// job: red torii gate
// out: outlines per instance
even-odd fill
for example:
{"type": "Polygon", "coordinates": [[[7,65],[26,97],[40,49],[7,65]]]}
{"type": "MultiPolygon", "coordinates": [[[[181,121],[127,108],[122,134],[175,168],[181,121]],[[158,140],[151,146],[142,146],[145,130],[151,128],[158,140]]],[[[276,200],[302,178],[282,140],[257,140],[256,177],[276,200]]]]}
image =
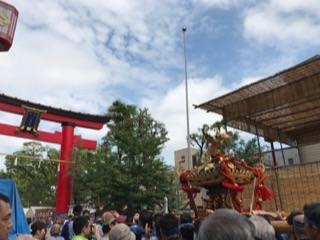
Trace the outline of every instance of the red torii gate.
{"type": "Polygon", "coordinates": [[[110,120],[110,116],[106,115],[97,115],[85,114],[61,109],[30,102],[16,98],[10,97],[0,93],[0,111],[8,112],[16,114],[23,115],[23,118],[20,126],[16,126],[0,123],[0,134],[10,136],[58,144],[61,146],[60,153],[59,171],[56,196],[56,212],[61,213],[67,213],[69,208],[71,193],[71,181],[70,172],[71,168],[73,147],[76,146],[88,149],[96,149],[96,141],[81,138],[81,136],[74,135],[74,127],[80,127],[99,130],[110,120]],[[39,124],[40,119],[61,123],[62,128],[62,132],[54,132],[36,131],[39,124]]]}

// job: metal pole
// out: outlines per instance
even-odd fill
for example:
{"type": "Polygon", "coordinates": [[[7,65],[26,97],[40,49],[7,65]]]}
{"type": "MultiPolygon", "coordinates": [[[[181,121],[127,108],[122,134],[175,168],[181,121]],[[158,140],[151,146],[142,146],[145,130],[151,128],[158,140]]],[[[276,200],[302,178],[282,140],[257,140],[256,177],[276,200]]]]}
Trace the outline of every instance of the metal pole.
{"type": "Polygon", "coordinates": [[[192,166],[191,161],[190,140],[190,136],[189,119],[188,94],[188,85],[187,70],[187,66],[186,47],[186,40],[185,33],[187,30],[186,26],[185,28],[184,26],[182,29],[183,35],[184,51],[184,55],[185,73],[185,83],[186,101],[186,109],[187,127],[187,144],[188,148],[187,153],[187,167],[189,170],[192,166]]]}
{"type": "Polygon", "coordinates": [[[258,145],[259,155],[260,161],[262,161],[262,157],[261,148],[259,136],[258,129],[256,125],[255,124],[256,136],[258,145]]]}
{"type": "Polygon", "coordinates": [[[286,166],[285,158],[284,153],[284,152],[281,139],[280,133],[280,129],[278,129],[278,137],[281,149],[281,150],[283,161],[284,166],[286,166]]]}
{"type": "Polygon", "coordinates": [[[275,168],[277,165],[277,163],[275,153],[274,144],[272,140],[270,140],[271,149],[272,153],[273,165],[275,168]]]}

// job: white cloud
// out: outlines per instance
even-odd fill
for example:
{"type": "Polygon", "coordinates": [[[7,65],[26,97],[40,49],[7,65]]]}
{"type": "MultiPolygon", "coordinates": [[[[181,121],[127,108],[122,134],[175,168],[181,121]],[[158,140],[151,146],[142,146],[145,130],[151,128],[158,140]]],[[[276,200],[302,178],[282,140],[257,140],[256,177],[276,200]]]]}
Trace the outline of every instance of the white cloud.
{"type": "MultiPolygon", "coordinates": [[[[320,35],[318,24],[319,0],[303,1],[291,0],[275,1],[233,0],[199,0],[178,1],[166,0],[160,1],[138,0],[132,1],[122,0],[116,1],[88,0],[42,0],[11,0],[19,11],[17,30],[12,48],[8,53],[0,54],[0,73],[1,93],[47,105],[95,114],[103,114],[115,98],[149,108],[154,118],[166,124],[170,139],[164,153],[165,157],[172,165],[173,151],[186,146],[186,126],[184,81],[180,82],[179,74],[183,72],[181,34],[181,28],[185,23],[190,31],[190,45],[194,39],[195,28],[201,28],[196,20],[203,19],[203,26],[212,18],[211,29],[217,30],[210,7],[227,9],[234,8],[244,12],[244,36],[255,43],[267,44],[272,46],[308,43],[315,44],[320,35]]],[[[220,117],[195,108],[190,105],[201,103],[227,92],[225,85],[219,77],[206,78],[207,69],[213,64],[210,57],[197,56],[202,59],[207,59],[208,63],[198,59],[189,65],[191,77],[189,81],[190,126],[192,132],[205,123],[211,123],[220,117]]],[[[277,56],[278,60],[259,65],[255,57],[250,56],[256,62],[238,76],[264,76],[281,68],[290,66],[297,58],[289,56],[277,56]]],[[[100,141],[108,129],[98,131],[77,129],[75,133],[100,141]]],[[[16,142],[24,140],[19,139],[6,142],[0,150],[13,151],[16,142]]],[[[209,39],[204,39],[202,48],[212,46],[212,35],[221,36],[208,31],[209,39]]],[[[61,126],[40,125],[45,129],[52,130],[61,126]]],[[[240,84],[247,84],[253,80],[245,77],[240,84]]],[[[233,29],[221,27],[219,31],[233,29]]],[[[244,62],[246,58],[242,57],[239,62],[244,62]]]]}
{"type": "Polygon", "coordinates": [[[214,7],[226,9],[233,7],[243,6],[245,4],[251,3],[255,1],[253,0],[194,0],[195,3],[201,3],[209,7],[214,7]]]}
{"type": "Polygon", "coordinates": [[[72,44],[46,31],[37,32],[37,31],[29,33],[22,25],[17,34],[12,50],[7,54],[0,55],[1,80],[2,92],[6,94],[36,102],[76,110],[83,110],[88,109],[88,103],[90,103],[89,109],[91,108],[97,111],[98,102],[101,98],[97,98],[97,94],[101,85],[107,85],[105,70],[93,53],[84,48],[80,52],[81,45],[72,44]],[[83,100],[79,101],[80,97],[83,100]]]}
{"type": "Polygon", "coordinates": [[[108,59],[108,55],[111,53],[121,59],[126,59],[128,54],[134,55],[141,58],[145,61],[157,62],[157,65],[162,64],[167,65],[172,63],[172,58],[177,38],[175,35],[180,20],[186,13],[185,5],[174,1],[161,1],[157,2],[143,1],[103,1],[99,0],[85,1],[81,0],[63,1],[36,1],[32,4],[29,2],[15,0],[17,7],[22,9],[21,21],[29,26],[45,28],[70,40],[96,49],[100,47],[103,51],[97,52],[102,56],[108,59]],[[105,44],[115,51],[110,52],[105,48],[105,44]]]}
{"type": "Polygon", "coordinates": [[[283,1],[272,0],[271,3],[274,6],[278,9],[281,9],[281,11],[286,12],[301,11],[305,11],[310,14],[314,14],[314,15],[318,16],[318,14],[320,6],[320,2],[317,0],[309,0],[305,1],[299,0],[281,0],[283,1]]]}
{"type": "MultiPolygon", "coordinates": [[[[172,89],[170,89],[162,99],[144,99],[140,105],[148,107],[153,117],[159,121],[164,123],[168,133],[169,140],[163,153],[163,155],[168,162],[168,163],[173,165],[174,151],[183,148],[187,146],[186,138],[187,134],[185,86],[185,82],[183,80],[179,85],[172,89]]],[[[223,87],[221,78],[217,76],[216,77],[205,79],[188,79],[189,100],[190,133],[196,132],[204,123],[213,123],[218,120],[222,118],[216,114],[208,113],[201,109],[196,109],[191,105],[198,105],[208,100],[226,93],[228,89],[223,87]]]]}
{"type": "Polygon", "coordinates": [[[0,55],[0,59],[2,92],[18,97],[41,103],[74,110],[95,113],[103,111],[118,95],[111,89],[124,87],[129,91],[144,95],[153,89],[168,84],[172,78],[164,69],[169,66],[173,69],[181,67],[177,62],[176,43],[180,37],[176,35],[180,19],[186,11],[183,5],[176,2],[164,1],[157,3],[146,1],[119,1],[115,2],[105,1],[37,1],[31,2],[17,0],[12,2],[20,12],[16,34],[13,46],[9,53],[0,55]]]}
{"type": "Polygon", "coordinates": [[[235,88],[239,88],[246,85],[250,84],[259,80],[263,78],[259,77],[245,77],[247,78],[243,78],[239,83],[235,84],[233,84],[234,89],[235,88]]]}
{"type": "Polygon", "coordinates": [[[320,18],[318,14],[320,10],[320,2],[316,0],[305,1],[301,0],[287,0],[281,1],[273,0],[268,2],[262,2],[247,10],[244,15],[244,36],[248,39],[256,41],[259,43],[286,49],[287,48],[292,48],[292,46],[297,46],[304,47],[304,44],[319,45],[317,40],[320,36],[320,24],[319,22],[320,18]]]}
{"type": "MultiPolygon", "coordinates": [[[[85,0],[55,1],[48,0],[38,1],[11,0],[11,4],[15,5],[19,12],[17,28],[13,45],[9,52],[0,55],[0,73],[1,93],[38,103],[51,106],[94,114],[100,114],[104,113],[113,100],[120,98],[131,103],[138,103],[140,96],[151,96],[158,99],[165,90],[163,86],[169,87],[177,84],[172,80],[176,77],[168,72],[181,68],[180,59],[182,55],[177,55],[177,42],[181,40],[181,20],[187,13],[186,5],[177,1],[115,1],[85,0]]],[[[106,132],[105,128],[99,131],[76,129],[77,134],[100,141],[106,132]]],[[[1,144],[0,151],[13,152],[20,148],[26,139],[14,139],[8,144],[1,144]]],[[[61,130],[61,126],[41,122],[39,129],[48,131],[61,130]]],[[[9,123],[19,125],[22,116],[18,116],[16,121],[8,118],[9,123]]],[[[2,141],[8,137],[1,136],[2,141]]]]}

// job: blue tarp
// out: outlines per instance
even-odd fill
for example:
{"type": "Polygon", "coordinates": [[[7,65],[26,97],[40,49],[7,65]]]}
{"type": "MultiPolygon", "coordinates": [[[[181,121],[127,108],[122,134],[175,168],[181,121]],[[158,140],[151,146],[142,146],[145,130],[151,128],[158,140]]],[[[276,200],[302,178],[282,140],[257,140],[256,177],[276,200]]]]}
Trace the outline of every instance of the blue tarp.
{"type": "Polygon", "coordinates": [[[30,234],[29,228],[27,222],[25,215],[23,211],[23,206],[22,206],[18,191],[17,191],[15,182],[13,180],[7,179],[0,179],[0,192],[4,194],[9,197],[10,201],[10,204],[12,212],[12,218],[11,216],[13,226],[9,235],[9,239],[15,239],[16,234],[30,234]]]}

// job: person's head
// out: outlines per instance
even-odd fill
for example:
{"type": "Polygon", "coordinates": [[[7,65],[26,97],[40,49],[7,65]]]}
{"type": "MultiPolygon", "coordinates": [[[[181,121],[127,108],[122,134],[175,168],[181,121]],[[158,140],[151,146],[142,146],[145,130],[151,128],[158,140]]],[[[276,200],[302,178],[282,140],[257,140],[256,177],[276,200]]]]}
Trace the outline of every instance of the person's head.
{"type": "Polygon", "coordinates": [[[305,230],[311,240],[316,240],[320,239],[320,203],[313,203],[311,204],[306,204],[304,207],[304,224],[305,230]]]}
{"type": "Polygon", "coordinates": [[[160,228],[160,232],[161,238],[166,239],[175,239],[179,238],[179,231],[178,226],[179,224],[178,219],[174,214],[170,213],[169,213],[167,214],[166,214],[162,217],[161,218],[159,224],[160,228]]]}
{"type": "Polygon", "coordinates": [[[194,236],[194,227],[193,223],[184,223],[180,224],[179,228],[181,236],[182,239],[185,240],[193,240],[194,236]]]}
{"type": "Polygon", "coordinates": [[[300,209],[296,209],[292,211],[291,211],[289,215],[287,216],[286,220],[288,224],[288,225],[292,226],[293,224],[293,218],[297,215],[303,214],[303,211],[299,210],[300,209]]]}
{"type": "Polygon", "coordinates": [[[121,215],[116,211],[114,210],[110,210],[112,211],[109,211],[113,216],[116,220],[118,224],[119,223],[123,223],[127,221],[127,216],[121,215]]]}
{"type": "Polygon", "coordinates": [[[40,221],[35,221],[31,226],[31,233],[33,237],[40,240],[44,240],[45,239],[46,231],[47,227],[45,223],[40,221]]]}
{"type": "Polygon", "coordinates": [[[275,230],[273,227],[267,220],[260,216],[253,216],[249,218],[250,222],[252,222],[255,228],[255,235],[256,239],[265,240],[275,240],[275,230]]]}
{"type": "Polygon", "coordinates": [[[130,230],[135,234],[136,240],[141,240],[145,232],[143,227],[138,224],[135,223],[130,226],[130,230]]]}
{"type": "Polygon", "coordinates": [[[110,230],[109,239],[112,240],[134,240],[136,239],[135,234],[131,231],[130,230],[128,226],[123,223],[120,223],[116,225],[110,230]]]}
{"type": "Polygon", "coordinates": [[[207,218],[205,218],[201,224],[198,234],[198,240],[212,240],[210,239],[221,240],[233,239],[242,240],[254,240],[254,227],[252,223],[248,219],[248,218],[238,213],[237,211],[229,209],[217,209],[214,213],[210,214],[207,218]]]}
{"type": "Polygon", "coordinates": [[[54,224],[53,224],[50,230],[50,235],[53,236],[59,236],[61,231],[61,227],[60,224],[56,223],[54,224]]]}
{"type": "Polygon", "coordinates": [[[303,214],[299,214],[299,215],[294,216],[292,220],[292,232],[295,238],[296,239],[300,240],[309,239],[309,238],[304,228],[304,216],[303,214]]]}
{"type": "Polygon", "coordinates": [[[65,218],[66,217],[62,215],[58,215],[56,218],[55,223],[60,224],[58,225],[63,225],[65,218]]]}
{"type": "Polygon", "coordinates": [[[135,223],[139,223],[140,217],[140,213],[136,212],[135,214],[134,212],[133,219],[134,224],[135,223]]]}
{"type": "Polygon", "coordinates": [[[102,225],[102,216],[97,216],[96,218],[95,216],[94,222],[100,225],[102,225]]]}
{"type": "Polygon", "coordinates": [[[85,216],[89,216],[90,218],[90,211],[88,209],[84,209],[86,210],[83,210],[82,215],[85,216]]]}
{"type": "Polygon", "coordinates": [[[82,212],[82,208],[83,209],[81,205],[75,205],[73,208],[73,212],[74,216],[80,216],[82,212]]]}
{"type": "Polygon", "coordinates": [[[7,196],[1,193],[0,194],[0,240],[7,240],[8,236],[9,233],[12,226],[11,217],[11,211],[9,199],[7,196]]]}
{"type": "Polygon", "coordinates": [[[188,223],[192,223],[193,221],[191,214],[187,213],[188,212],[183,212],[180,216],[180,224],[188,223]]]}
{"type": "Polygon", "coordinates": [[[145,228],[148,223],[148,225],[149,228],[152,228],[153,219],[153,215],[152,212],[144,210],[140,214],[140,222],[141,226],[145,228]]]}
{"type": "Polygon", "coordinates": [[[73,230],[75,234],[75,235],[88,236],[91,234],[91,228],[90,224],[89,217],[85,216],[79,216],[74,219],[73,226],[73,230]]]}
{"type": "Polygon", "coordinates": [[[193,222],[193,219],[190,213],[184,212],[180,215],[180,222],[179,229],[182,239],[187,240],[193,240],[194,232],[194,226],[192,222],[193,222]]]}
{"type": "Polygon", "coordinates": [[[108,226],[110,230],[114,225],[116,225],[117,221],[116,223],[116,218],[113,216],[111,212],[104,212],[102,216],[102,222],[103,224],[108,226]]]}

